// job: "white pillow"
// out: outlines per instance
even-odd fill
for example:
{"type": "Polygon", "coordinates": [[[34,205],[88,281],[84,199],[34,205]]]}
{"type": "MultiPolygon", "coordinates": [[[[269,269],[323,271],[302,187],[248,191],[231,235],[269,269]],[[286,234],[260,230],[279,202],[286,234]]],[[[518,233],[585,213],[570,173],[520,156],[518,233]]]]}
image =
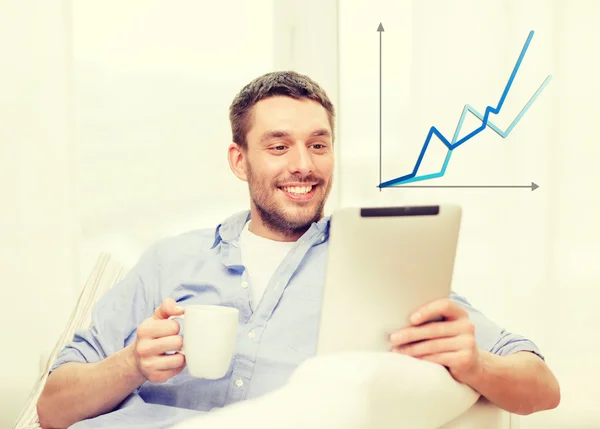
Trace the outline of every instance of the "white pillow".
{"type": "Polygon", "coordinates": [[[310,358],[297,368],[286,385],[275,391],[255,399],[234,404],[176,425],[173,429],[221,429],[239,427],[243,425],[265,429],[364,429],[437,429],[465,412],[476,402],[480,395],[468,386],[458,383],[443,366],[396,353],[347,352],[338,354],[310,358]]]}

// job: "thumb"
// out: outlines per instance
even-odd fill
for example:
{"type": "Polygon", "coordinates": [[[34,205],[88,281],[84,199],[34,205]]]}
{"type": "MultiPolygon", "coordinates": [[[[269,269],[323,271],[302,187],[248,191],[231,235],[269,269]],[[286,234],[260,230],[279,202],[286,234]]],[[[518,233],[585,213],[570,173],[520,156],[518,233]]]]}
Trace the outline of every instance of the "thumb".
{"type": "Polygon", "coordinates": [[[172,316],[176,316],[184,314],[184,308],[177,305],[176,301],[172,298],[168,298],[163,301],[159,307],[154,311],[153,318],[159,320],[163,320],[167,319],[172,316]]]}

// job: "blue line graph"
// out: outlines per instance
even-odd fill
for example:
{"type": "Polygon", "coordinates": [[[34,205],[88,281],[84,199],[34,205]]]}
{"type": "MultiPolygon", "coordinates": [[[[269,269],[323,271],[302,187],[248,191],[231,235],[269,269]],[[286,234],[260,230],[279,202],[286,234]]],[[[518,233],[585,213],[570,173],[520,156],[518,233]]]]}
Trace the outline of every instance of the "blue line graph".
{"type": "Polygon", "coordinates": [[[520,54],[498,103],[497,107],[488,106],[483,115],[467,103],[464,108],[454,134],[452,141],[448,141],[446,137],[434,126],[431,127],[412,173],[384,182],[379,185],[380,188],[388,187],[404,183],[408,183],[442,177],[445,173],[451,157],[453,150],[469,140],[481,132],[487,127],[489,127],[503,138],[507,137],[541,93],[550,81],[553,76],[549,75],[505,131],[501,130],[489,120],[490,113],[497,114],[499,113],[503,105],[534,34],[534,31],[531,31],[520,54]],[[417,176],[417,173],[430,142],[434,134],[444,143],[444,145],[449,149],[440,172],[421,176],[417,176]],[[482,125],[459,140],[457,140],[468,112],[482,121],[482,125]]]}

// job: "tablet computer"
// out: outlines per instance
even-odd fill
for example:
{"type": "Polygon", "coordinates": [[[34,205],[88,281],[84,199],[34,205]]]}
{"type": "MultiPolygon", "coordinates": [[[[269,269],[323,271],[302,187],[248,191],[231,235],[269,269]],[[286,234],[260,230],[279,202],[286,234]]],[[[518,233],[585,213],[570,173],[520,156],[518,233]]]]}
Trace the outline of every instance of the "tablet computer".
{"type": "Polygon", "coordinates": [[[329,244],[316,353],[320,355],[349,351],[390,351],[389,334],[410,325],[408,316],[420,306],[437,299],[450,296],[455,257],[462,213],[461,206],[450,204],[392,207],[359,207],[338,209],[332,213],[330,221],[329,244]]]}

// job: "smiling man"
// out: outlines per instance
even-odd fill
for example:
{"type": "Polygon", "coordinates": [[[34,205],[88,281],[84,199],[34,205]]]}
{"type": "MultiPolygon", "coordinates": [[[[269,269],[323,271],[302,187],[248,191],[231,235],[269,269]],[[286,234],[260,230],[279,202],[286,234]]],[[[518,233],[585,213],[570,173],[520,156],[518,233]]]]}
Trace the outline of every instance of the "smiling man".
{"type": "MultiPolygon", "coordinates": [[[[60,352],[37,405],[42,428],[77,428],[128,427],[165,428],[192,415],[263,395],[283,385],[297,366],[315,353],[321,294],[327,257],[329,218],[324,216],[324,206],[332,186],[334,163],[334,107],[323,90],[308,77],[294,72],[274,72],[259,77],[243,88],[231,104],[230,113],[233,140],[228,149],[229,166],[235,175],[248,184],[251,209],[232,215],[215,227],[197,230],[159,241],[144,253],[135,267],[94,306],[92,328],[77,333],[70,344],[60,352]],[[226,375],[218,380],[196,379],[187,372],[184,355],[167,353],[182,348],[179,324],[169,317],[182,314],[190,304],[217,304],[239,308],[240,318],[235,356],[226,375]]],[[[414,315],[413,326],[390,336],[390,350],[445,365],[455,379],[469,385],[500,407],[521,415],[556,407],[560,399],[559,386],[536,344],[520,335],[502,329],[470,305],[465,299],[453,293],[451,298],[433,302],[414,315]],[[443,315],[444,321],[422,325],[422,321],[443,315]]]]}
{"type": "Polygon", "coordinates": [[[264,78],[266,87],[260,88],[260,80],[251,87],[265,92],[242,91],[230,108],[234,142],[229,146],[229,160],[231,168],[237,177],[248,182],[253,218],[251,231],[259,236],[275,241],[295,241],[305,232],[310,224],[322,218],[326,200],[331,190],[334,164],[333,140],[334,118],[334,108],[324,92],[314,84],[292,75],[276,75],[264,78]],[[277,84],[284,86],[289,79],[287,92],[277,96],[277,84]],[[273,91],[266,85],[273,85],[273,91]]]}

